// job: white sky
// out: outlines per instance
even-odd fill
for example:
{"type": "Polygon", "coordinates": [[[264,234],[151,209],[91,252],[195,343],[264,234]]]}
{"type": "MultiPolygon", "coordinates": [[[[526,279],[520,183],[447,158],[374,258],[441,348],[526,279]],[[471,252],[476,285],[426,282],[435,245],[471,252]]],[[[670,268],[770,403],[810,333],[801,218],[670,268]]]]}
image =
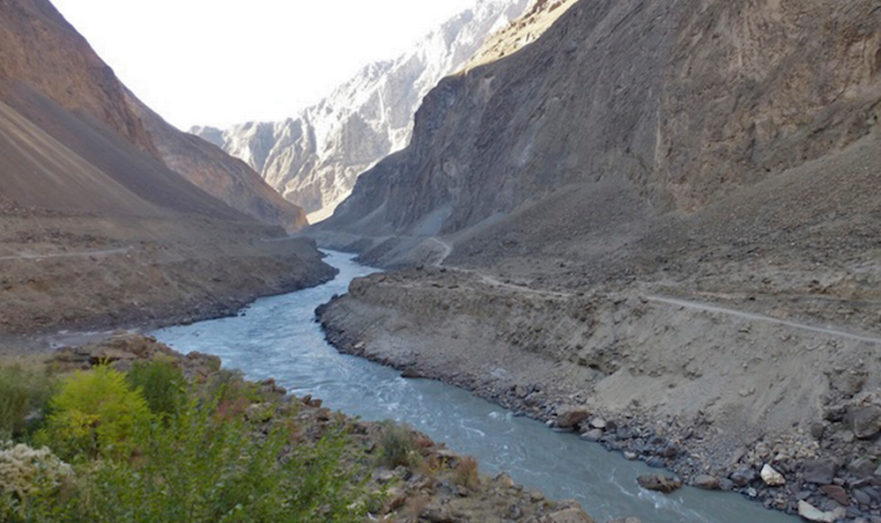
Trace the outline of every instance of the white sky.
{"type": "Polygon", "coordinates": [[[186,131],[191,125],[210,125],[221,127],[253,120],[278,120],[292,115],[295,111],[316,102],[371,61],[396,58],[419,38],[453,15],[475,3],[471,0],[137,0],[52,0],[56,7],[72,23],[132,91],[171,123],[186,131]]]}

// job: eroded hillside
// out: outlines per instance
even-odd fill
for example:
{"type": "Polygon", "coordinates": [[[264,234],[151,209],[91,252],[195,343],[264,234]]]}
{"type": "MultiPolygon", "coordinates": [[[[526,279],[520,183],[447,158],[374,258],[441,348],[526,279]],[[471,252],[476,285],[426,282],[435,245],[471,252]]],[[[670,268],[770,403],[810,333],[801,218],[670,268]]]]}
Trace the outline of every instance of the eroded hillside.
{"type": "Polygon", "coordinates": [[[177,152],[184,164],[202,167],[199,182],[222,189],[236,182],[239,186],[218,197],[236,196],[247,201],[236,209],[198,187],[167,166],[160,150],[184,136],[171,128],[150,131],[138,111],[127,103],[125,87],[51,4],[43,0],[11,0],[0,3],[0,156],[4,161],[0,179],[0,333],[25,333],[63,328],[164,322],[172,319],[205,317],[229,312],[261,294],[271,294],[317,283],[332,276],[333,270],[321,262],[319,252],[306,240],[286,240],[282,224],[294,229],[304,224],[302,211],[281,200],[254,173],[206,144],[194,143],[177,152]],[[270,222],[260,224],[250,214],[270,222]],[[225,166],[242,169],[228,173],[225,166]]]}

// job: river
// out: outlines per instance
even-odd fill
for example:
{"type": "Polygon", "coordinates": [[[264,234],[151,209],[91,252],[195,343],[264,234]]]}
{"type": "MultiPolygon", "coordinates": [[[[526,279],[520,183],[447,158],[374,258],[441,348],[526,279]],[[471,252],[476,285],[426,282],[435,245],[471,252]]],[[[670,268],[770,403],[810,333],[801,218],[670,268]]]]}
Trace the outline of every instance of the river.
{"type": "Polygon", "coordinates": [[[377,271],[353,262],[350,255],[330,251],[326,261],[340,270],[336,279],[322,286],[285,295],[258,300],[240,316],[163,329],[150,333],[181,352],[198,351],[222,357],[225,367],[242,370],[249,379],[259,380],[271,377],[295,395],[310,394],[325,401],[325,406],[368,420],[392,419],[405,422],[461,453],[477,456],[483,473],[508,472],[515,481],[557,499],[577,499],[599,523],[614,517],[639,517],[646,523],[794,523],[799,519],[766,509],[737,495],[686,488],[668,496],[642,490],[635,484],[638,474],[658,471],[638,462],[626,461],[620,454],[608,452],[599,444],[585,442],[575,435],[552,432],[541,422],[515,416],[502,408],[455,387],[428,380],[404,380],[397,371],[353,356],[342,355],[326,342],[313,310],[336,294],[345,294],[352,279],[377,271]]]}

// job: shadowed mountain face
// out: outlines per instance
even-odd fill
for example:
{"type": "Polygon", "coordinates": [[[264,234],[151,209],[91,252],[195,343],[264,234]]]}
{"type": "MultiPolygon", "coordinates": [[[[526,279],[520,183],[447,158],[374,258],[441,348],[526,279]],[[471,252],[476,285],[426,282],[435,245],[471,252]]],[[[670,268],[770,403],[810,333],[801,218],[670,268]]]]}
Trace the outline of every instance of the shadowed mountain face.
{"type": "Polygon", "coordinates": [[[320,103],[283,122],[249,123],[223,130],[195,127],[192,132],[221,147],[230,154],[244,160],[290,201],[305,208],[313,222],[326,218],[350,192],[358,176],[388,154],[404,147],[411,136],[413,115],[425,95],[441,78],[462,68],[491,34],[522,14],[530,4],[530,0],[479,0],[474,7],[456,16],[414,46],[412,51],[394,60],[370,64],[320,103]]]}
{"type": "MultiPolygon", "coordinates": [[[[407,149],[386,159],[360,178],[353,194],[321,228],[367,234],[454,233],[536,203],[566,187],[629,192],[637,206],[652,214],[674,211],[689,213],[713,204],[742,187],[753,185],[812,160],[835,154],[875,130],[881,108],[881,38],[876,30],[881,12],[871,0],[841,2],[788,0],[769,2],[680,0],[660,3],[583,0],[570,9],[536,42],[508,57],[443,81],[425,100],[417,115],[413,140],[407,149]]],[[[601,200],[593,210],[611,216],[617,211],[601,200]]]]}
{"type": "Polygon", "coordinates": [[[309,241],[268,242],[284,235],[282,226],[293,232],[306,225],[304,213],[275,194],[254,171],[208,143],[175,130],[133,97],[78,33],[46,0],[1,0],[0,11],[0,273],[0,333],[45,330],[67,326],[162,321],[179,314],[209,315],[228,310],[260,294],[275,293],[320,281],[332,274],[309,241]]]}

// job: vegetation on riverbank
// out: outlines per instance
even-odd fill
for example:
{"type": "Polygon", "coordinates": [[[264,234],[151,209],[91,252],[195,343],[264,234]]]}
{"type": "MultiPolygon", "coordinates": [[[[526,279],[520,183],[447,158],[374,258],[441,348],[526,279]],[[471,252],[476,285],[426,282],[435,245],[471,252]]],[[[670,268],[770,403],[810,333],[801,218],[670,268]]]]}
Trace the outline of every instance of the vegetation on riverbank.
{"type": "Polygon", "coordinates": [[[244,380],[240,374],[221,369],[219,358],[196,353],[184,356],[151,338],[121,334],[91,345],[58,350],[45,361],[9,364],[0,359],[0,480],[0,522],[84,522],[143,523],[159,521],[192,522],[356,522],[372,520],[403,523],[431,521],[477,521],[493,523],[516,519],[530,523],[593,522],[575,503],[547,501],[540,493],[527,491],[503,474],[490,478],[480,476],[476,459],[460,456],[409,427],[390,422],[366,422],[329,411],[317,398],[290,396],[271,379],[257,384],[244,380]]]}
{"type": "Polygon", "coordinates": [[[31,372],[20,366],[3,368],[4,398],[2,430],[15,438],[0,449],[0,520],[12,522],[71,521],[193,522],[280,521],[361,521],[379,497],[366,494],[363,469],[348,466],[340,459],[346,447],[345,423],[333,424],[317,442],[293,441],[295,408],[289,416],[267,426],[249,405],[262,405],[268,398],[254,386],[229,373],[219,373],[202,383],[190,383],[169,360],[138,363],[126,374],[105,365],[34,384],[31,372]],[[38,410],[47,414],[39,420],[25,420],[38,410]]]}

